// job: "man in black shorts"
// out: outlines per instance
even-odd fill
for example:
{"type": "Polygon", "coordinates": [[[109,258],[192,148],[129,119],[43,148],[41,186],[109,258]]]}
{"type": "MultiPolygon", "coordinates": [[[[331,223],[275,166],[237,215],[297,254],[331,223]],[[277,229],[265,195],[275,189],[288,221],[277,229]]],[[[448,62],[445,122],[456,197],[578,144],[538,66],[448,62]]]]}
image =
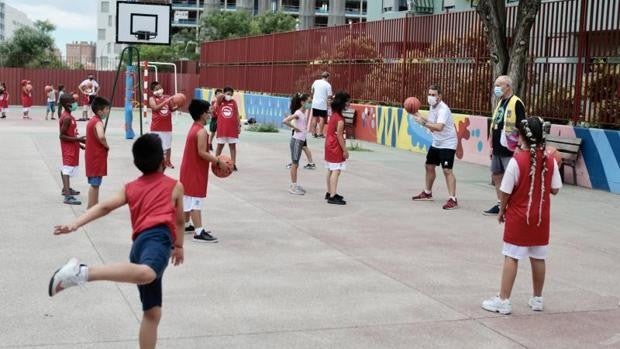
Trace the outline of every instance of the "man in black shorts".
{"type": "Polygon", "coordinates": [[[455,128],[450,109],[442,100],[442,93],[441,88],[437,85],[430,85],[427,100],[430,107],[430,111],[426,117],[417,112],[413,115],[416,121],[431,131],[433,140],[426,159],[426,187],[421,193],[413,197],[412,200],[432,200],[432,187],[436,176],[435,167],[441,165],[442,167],[449,193],[449,199],[443,206],[444,210],[457,209],[458,205],[455,192],[456,190],[456,180],[452,170],[454,161],[457,144],[457,137],[455,128]]]}
{"type": "Polygon", "coordinates": [[[312,96],[312,120],[310,126],[310,130],[313,134],[315,138],[320,137],[324,138],[323,132],[325,124],[327,120],[328,101],[333,94],[331,84],[328,82],[330,74],[326,71],[321,74],[321,78],[314,81],[311,87],[312,96]],[[318,121],[318,132],[316,129],[318,121]]]}

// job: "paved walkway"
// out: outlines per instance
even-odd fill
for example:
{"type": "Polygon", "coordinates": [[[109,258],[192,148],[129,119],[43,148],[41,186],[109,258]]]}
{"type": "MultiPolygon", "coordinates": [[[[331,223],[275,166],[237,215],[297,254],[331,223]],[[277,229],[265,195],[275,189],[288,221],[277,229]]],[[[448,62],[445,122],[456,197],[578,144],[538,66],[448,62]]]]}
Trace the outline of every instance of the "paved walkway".
{"type": "MultiPolygon", "coordinates": [[[[513,316],[499,316],[481,310],[480,302],[498,291],[502,259],[500,252],[502,227],[493,219],[479,213],[495,201],[486,167],[457,162],[456,171],[460,209],[448,212],[440,209],[447,194],[442,176],[438,177],[434,202],[410,202],[410,195],[422,190],[424,156],[363,143],[371,152],[353,152],[339,189],[349,203],[338,208],[323,202],[325,170],[301,170],[300,181],[309,192],[303,198],[287,194],[288,132],[265,134],[244,132],[239,152],[239,172],[227,179],[211,178],[206,219],[221,243],[214,245],[186,243],[186,264],[166,270],[164,309],[160,330],[159,348],[616,348],[620,347],[620,283],[618,268],[620,260],[619,195],[567,186],[552,202],[552,240],[545,290],[545,312],[533,314],[526,305],[531,287],[529,265],[521,264],[513,296],[513,316]]],[[[141,307],[135,286],[107,283],[95,283],[69,290],[52,299],[47,296],[47,284],[52,272],[72,255],[91,263],[126,261],[130,245],[129,213],[125,207],[69,236],[53,237],[52,225],[70,221],[85,210],[84,206],[73,207],[61,204],[57,123],[40,119],[40,108],[31,113],[38,120],[24,121],[14,118],[15,108],[10,119],[0,121],[1,172],[0,244],[0,348],[136,348],[141,307]]],[[[108,132],[110,147],[109,177],[104,178],[101,197],[105,199],[138,174],[131,161],[130,142],[123,138],[120,111],[114,111],[108,132]]],[[[190,120],[188,115],[174,126],[173,159],[178,166],[190,120]]],[[[313,139],[309,141],[318,164],[322,158],[322,141],[313,139]]],[[[87,186],[83,172],[71,185],[85,194],[87,186]]],[[[178,176],[178,168],[168,174],[178,176]]]]}

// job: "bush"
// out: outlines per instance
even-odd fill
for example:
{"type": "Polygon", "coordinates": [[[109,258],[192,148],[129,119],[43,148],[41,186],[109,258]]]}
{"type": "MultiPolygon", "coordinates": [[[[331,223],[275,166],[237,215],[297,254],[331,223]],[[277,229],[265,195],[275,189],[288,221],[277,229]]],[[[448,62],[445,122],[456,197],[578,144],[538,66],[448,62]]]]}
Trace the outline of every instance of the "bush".
{"type": "Polygon", "coordinates": [[[347,149],[350,151],[371,152],[372,152],[372,150],[365,148],[359,142],[355,142],[348,145],[347,144],[347,149]]]}
{"type": "Polygon", "coordinates": [[[279,129],[273,124],[266,123],[268,124],[256,124],[250,125],[247,129],[247,131],[254,132],[274,133],[278,133],[279,129]]]}

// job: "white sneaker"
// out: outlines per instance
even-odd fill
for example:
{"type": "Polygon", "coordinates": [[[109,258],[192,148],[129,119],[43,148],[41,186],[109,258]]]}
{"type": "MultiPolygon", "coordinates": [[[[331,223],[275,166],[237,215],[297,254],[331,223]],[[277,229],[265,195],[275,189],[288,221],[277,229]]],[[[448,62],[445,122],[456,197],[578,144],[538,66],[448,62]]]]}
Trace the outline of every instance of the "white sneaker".
{"type": "Polygon", "coordinates": [[[304,195],[305,193],[305,191],[301,190],[300,189],[298,186],[290,186],[289,191],[290,194],[297,195],[304,195]]]}
{"type": "Polygon", "coordinates": [[[48,289],[48,293],[50,297],[67,288],[82,284],[87,281],[84,275],[81,274],[81,267],[82,265],[77,258],[71,258],[68,262],[55,272],[50,280],[48,289]]]}
{"type": "Polygon", "coordinates": [[[542,296],[538,297],[534,296],[529,299],[528,304],[533,311],[543,311],[544,307],[543,302],[543,298],[542,296]]]}
{"type": "Polygon", "coordinates": [[[301,191],[305,194],[306,192],[306,190],[302,187],[299,185],[297,185],[297,189],[301,191]]]}
{"type": "Polygon", "coordinates": [[[501,300],[498,295],[482,302],[482,308],[488,311],[495,312],[505,315],[511,314],[511,304],[509,299],[501,300]]]}

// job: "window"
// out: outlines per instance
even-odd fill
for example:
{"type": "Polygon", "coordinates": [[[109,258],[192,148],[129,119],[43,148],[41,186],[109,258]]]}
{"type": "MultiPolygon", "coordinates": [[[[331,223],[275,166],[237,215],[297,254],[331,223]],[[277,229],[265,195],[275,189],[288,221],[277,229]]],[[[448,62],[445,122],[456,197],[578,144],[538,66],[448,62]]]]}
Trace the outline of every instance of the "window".
{"type": "Polygon", "coordinates": [[[108,13],[109,11],[110,4],[109,1],[102,1],[101,4],[101,12],[104,13],[108,13]]]}
{"type": "Polygon", "coordinates": [[[106,30],[104,29],[98,29],[98,40],[105,40],[106,36],[106,30]]]}
{"type": "Polygon", "coordinates": [[[114,47],[114,53],[117,54],[121,52],[123,48],[121,44],[115,44],[114,47]]]}
{"type": "Polygon", "coordinates": [[[110,15],[108,17],[108,26],[111,27],[114,25],[113,22],[113,17],[114,16],[110,15]]]}
{"type": "Polygon", "coordinates": [[[111,43],[107,43],[107,53],[110,54],[112,53],[111,43]]]}

